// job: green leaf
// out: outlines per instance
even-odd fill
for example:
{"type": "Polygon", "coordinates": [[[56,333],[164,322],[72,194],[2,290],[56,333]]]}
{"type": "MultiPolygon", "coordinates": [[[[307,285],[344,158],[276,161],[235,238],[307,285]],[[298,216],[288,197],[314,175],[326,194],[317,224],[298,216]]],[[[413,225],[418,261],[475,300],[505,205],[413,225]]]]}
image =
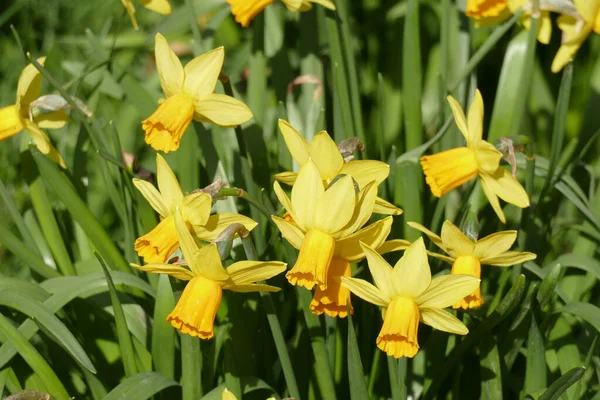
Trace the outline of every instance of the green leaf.
{"type": "Polygon", "coordinates": [[[166,318],[175,306],[175,302],[168,275],[162,274],[158,278],[158,284],[153,317],[152,334],[152,355],[155,371],[160,373],[164,376],[173,379],[175,372],[175,337],[176,331],[170,323],[166,322],[166,318]]]}
{"type": "Polygon", "coordinates": [[[488,335],[484,335],[480,344],[480,353],[481,361],[480,363],[482,372],[481,383],[481,399],[500,400],[503,398],[502,391],[502,375],[500,359],[498,348],[495,337],[491,333],[488,335]]]}
{"type": "Polygon", "coordinates": [[[356,337],[353,321],[349,305],[348,306],[348,329],[347,346],[348,375],[350,391],[350,398],[353,400],[368,400],[369,396],[365,380],[365,377],[358,344],[356,337]]]}
{"type": "Polygon", "coordinates": [[[558,400],[559,398],[568,388],[581,379],[585,372],[585,367],[576,367],[564,374],[558,379],[552,383],[544,393],[540,396],[539,400],[558,400]]]}
{"type": "Polygon", "coordinates": [[[402,46],[402,65],[403,95],[411,100],[403,103],[404,107],[406,144],[406,150],[411,150],[420,146],[423,142],[423,125],[421,105],[422,99],[422,77],[421,54],[420,29],[419,14],[419,0],[408,0],[406,19],[404,25],[404,38],[402,46]]]}
{"type": "Polygon", "coordinates": [[[550,300],[554,292],[560,274],[561,268],[561,264],[556,262],[549,270],[547,274],[542,281],[539,286],[537,293],[537,300],[539,304],[542,309],[550,300]]]}
{"type": "Polygon", "coordinates": [[[145,400],[169,387],[178,385],[178,383],[171,379],[165,377],[159,373],[155,372],[141,372],[129,377],[112,390],[108,394],[103,400],[120,400],[124,399],[131,400],[145,400]]]}
{"type": "Polygon", "coordinates": [[[579,302],[572,302],[557,310],[554,312],[561,313],[566,312],[577,316],[581,318],[590,324],[600,333],[600,309],[596,306],[589,303],[579,302]]]}
{"type": "Polygon", "coordinates": [[[547,376],[545,355],[544,342],[538,327],[535,317],[532,316],[527,342],[527,352],[524,391],[526,393],[532,393],[537,390],[547,387],[547,376]]]}

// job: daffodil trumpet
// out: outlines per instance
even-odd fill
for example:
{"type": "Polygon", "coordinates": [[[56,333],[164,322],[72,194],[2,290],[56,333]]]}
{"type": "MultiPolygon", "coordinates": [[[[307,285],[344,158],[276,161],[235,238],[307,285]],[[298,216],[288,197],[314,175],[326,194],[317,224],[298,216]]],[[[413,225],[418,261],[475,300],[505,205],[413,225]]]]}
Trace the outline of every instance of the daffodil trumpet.
{"type": "MultiPolygon", "coordinates": [[[[226,0],[231,6],[231,12],[234,16],[236,21],[244,28],[248,27],[253,19],[268,6],[274,3],[277,0],[226,0]]],[[[330,0],[282,0],[285,6],[292,12],[304,12],[309,11],[313,8],[313,4],[319,4],[331,10],[335,10],[335,5],[330,0]]]]}

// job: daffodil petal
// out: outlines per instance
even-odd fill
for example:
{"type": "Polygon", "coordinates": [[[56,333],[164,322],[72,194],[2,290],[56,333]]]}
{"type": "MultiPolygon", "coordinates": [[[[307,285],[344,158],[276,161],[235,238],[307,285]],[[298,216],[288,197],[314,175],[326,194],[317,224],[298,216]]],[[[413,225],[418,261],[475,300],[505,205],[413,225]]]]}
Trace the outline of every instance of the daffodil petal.
{"type": "MultiPolygon", "coordinates": [[[[377,250],[378,253],[382,254],[380,247],[383,243],[391,231],[392,217],[388,217],[384,219],[371,224],[349,236],[343,238],[336,241],[334,255],[338,257],[343,258],[351,262],[357,261],[365,257],[364,251],[360,244],[361,242],[372,248],[377,250]]],[[[394,246],[390,246],[393,248],[387,251],[393,251],[394,246]]]]}
{"type": "Polygon", "coordinates": [[[184,80],[184,70],[179,59],[170,47],[166,39],[158,32],[155,37],[155,56],[157,69],[162,89],[164,93],[168,98],[175,94],[182,92],[184,80]]]}
{"type": "Polygon", "coordinates": [[[406,224],[413,228],[418,230],[423,233],[438,247],[445,252],[448,253],[448,249],[446,247],[443,243],[441,237],[431,231],[422,225],[418,223],[410,221],[406,224]]]}
{"type": "MultiPolygon", "coordinates": [[[[41,73],[37,70],[33,64],[28,64],[22,71],[18,80],[16,105],[19,110],[27,110],[30,103],[37,99],[40,95],[42,78],[41,73]]],[[[41,57],[36,60],[43,66],[47,57],[41,57]]]]}
{"type": "Polygon", "coordinates": [[[226,284],[222,287],[224,289],[236,292],[244,293],[257,292],[280,292],[281,288],[269,285],[263,284],[245,284],[241,285],[233,284],[226,284]]]}
{"type": "Polygon", "coordinates": [[[287,195],[280,186],[279,182],[275,181],[274,184],[274,190],[275,194],[279,201],[285,209],[290,215],[294,221],[302,230],[306,230],[305,225],[300,221],[298,217],[294,211],[291,201],[287,195]]]}
{"type": "Polygon", "coordinates": [[[443,224],[441,232],[441,238],[444,245],[450,252],[448,253],[454,256],[461,255],[469,255],[473,253],[474,247],[474,243],[457,227],[449,221],[446,220],[443,224]]]}
{"type": "Polygon", "coordinates": [[[169,208],[173,206],[181,203],[184,197],[182,190],[174,173],[166,161],[158,152],[156,156],[157,170],[157,181],[159,190],[163,198],[165,203],[169,208]]]}
{"type": "Polygon", "coordinates": [[[21,132],[25,127],[19,115],[19,111],[15,105],[11,105],[6,107],[0,108],[0,141],[4,140],[21,132]]]}
{"type": "Polygon", "coordinates": [[[344,164],[343,158],[336,144],[326,131],[321,131],[314,136],[309,146],[309,151],[313,161],[317,166],[321,174],[322,179],[328,181],[332,179],[339,174],[344,164]]]}
{"type": "Polygon", "coordinates": [[[48,136],[34,123],[27,119],[22,120],[25,124],[25,128],[32,138],[34,142],[40,151],[62,167],[62,168],[66,168],[66,165],[62,157],[55,147],[52,144],[48,136]]]}
{"type": "Polygon", "coordinates": [[[182,212],[187,222],[192,225],[203,225],[207,223],[212,206],[212,199],[210,195],[206,193],[200,192],[198,193],[193,193],[183,198],[182,205],[182,212]]]}
{"type": "Polygon", "coordinates": [[[133,5],[132,0],[121,0],[121,1],[127,12],[130,18],[131,22],[133,26],[136,31],[139,30],[139,26],[135,15],[135,9],[133,5]]]}
{"type": "Polygon", "coordinates": [[[320,173],[316,165],[309,159],[301,168],[296,181],[292,189],[291,196],[291,203],[295,216],[293,216],[294,220],[298,225],[307,229],[312,229],[315,225],[315,216],[317,203],[319,199],[323,194],[325,190],[323,184],[320,173]]]}
{"type": "Polygon", "coordinates": [[[235,213],[218,213],[210,216],[205,225],[192,225],[192,229],[196,237],[201,240],[207,242],[212,242],[228,227],[233,224],[242,224],[249,232],[256,227],[258,223],[251,218],[235,213]]]}
{"type": "Polygon", "coordinates": [[[232,97],[226,95],[214,93],[195,101],[195,114],[194,118],[202,122],[209,122],[224,127],[236,127],[250,120],[254,116],[249,108],[242,102],[232,97]]]}
{"type": "Polygon", "coordinates": [[[366,245],[361,243],[361,247],[363,250],[368,262],[368,266],[376,286],[386,297],[391,299],[397,296],[398,294],[394,284],[392,276],[393,272],[393,268],[383,258],[376,250],[366,245]]]}
{"type": "Polygon", "coordinates": [[[389,176],[390,166],[386,163],[380,161],[368,160],[354,160],[344,164],[338,174],[346,174],[351,175],[361,189],[366,185],[372,181],[377,181],[378,184],[382,183],[389,176]]]}
{"type": "Polygon", "coordinates": [[[69,118],[65,111],[60,110],[55,112],[40,115],[35,118],[35,122],[40,128],[47,129],[59,129],[65,126],[69,118]]]}
{"type": "Polygon", "coordinates": [[[392,239],[383,243],[376,249],[379,254],[384,254],[401,250],[405,250],[411,245],[410,241],[401,239],[392,239]]]}
{"type": "Polygon", "coordinates": [[[484,106],[483,100],[480,91],[476,89],[475,94],[473,101],[470,106],[468,113],[468,135],[467,142],[471,144],[475,144],[482,140],[483,130],[484,106]]]}
{"type": "Polygon", "coordinates": [[[403,210],[391,203],[379,197],[376,197],[375,202],[373,209],[373,213],[377,214],[388,215],[401,215],[403,212],[403,210]]]}
{"type": "Polygon", "coordinates": [[[186,261],[190,269],[194,275],[199,275],[202,271],[202,264],[209,262],[213,260],[204,260],[199,257],[199,249],[197,243],[189,231],[188,227],[183,218],[179,209],[174,212],[175,225],[179,242],[179,246],[183,255],[184,260],[186,261]]]}
{"type": "Polygon", "coordinates": [[[180,280],[188,281],[194,278],[194,275],[191,271],[179,266],[170,264],[147,264],[143,266],[138,265],[132,263],[131,266],[143,271],[151,273],[166,274],[174,277],[180,280]]]}
{"type": "Polygon", "coordinates": [[[495,233],[478,240],[475,244],[475,248],[473,254],[476,258],[482,258],[491,257],[506,251],[511,247],[517,238],[517,231],[511,230],[513,231],[504,231],[495,233]]]}
{"type": "Polygon", "coordinates": [[[429,286],[431,282],[431,272],[423,239],[421,236],[405,250],[404,254],[396,264],[393,269],[392,277],[394,286],[398,295],[406,297],[415,298],[423,293],[429,286]]]}
{"type": "Polygon", "coordinates": [[[503,267],[506,267],[522,263],[531,260],[533,260],[537,258],[536,254],[528,252],[509,251],[490,257],[484,258],[479,261],[483,264],[503,267]]]}
{"type": "Polygon", "coordinates": [[[493,145],[485,141],[480,140],[477,145],[473,147],[475,157],[479,170],[489,173],[494,173],[498,169],[502,157],[502,153],[497,150],[493,145]]]}
{"type": "MultiPolygon", "coordinates": [[[[301,248],[304,238],[304,234],[300,228],[293,224],[283,219],[276,216],[272,216],[272,221],[276,224],[282,235],[293,247],[299,250],[301,248]]],[[[340,243],[336,243],[336,250],[339,244],[340,243]]]]}
{"type": "Polygon", "coordinates": [[[289,172],[285,172],[279,173],[274,175],[274,178],[278,181],[291,186],[295,183],[298,174],[295,172],[291,172],[287,171],[289,172]]]}
{"type": "Polygon", "coordinates": [[[431,282],[430,286],[415,300],[420,307],[426,307],[443,308],[448,307],[454,304],[477,289],[481,281],[473,276],[465,275],[444,275],[434,278],[431,282]]]}
{"type": "Polygon", "coordinates": [[[575,7],[583,19],[589,21],[591,17],[597,16],[600,11],[600,2],[596,0],[574,0],[575,7]]]}
{"type": "Polygon", "coordinates": [[[171,14],[172,10],[171,6],[168,0],[139,0],[142,5],[146,8],[153,11],[163,15],[167,15],[171,14]]]}
{"type": "Polygon", "coordinates": [[[241,261],[233,264],[226,268],[230,277],[236,285],[249,284],[268,279],[286,270],[286,263],[274,261],[269,262],[257,261],[241,261]]]}
{"type": "Polygon", "coordinates": [[[165,203],[162,196],[156,188],[150,183],[141,179],[134,178],[133,181],[134,186],[138,189],[143,196],[157,213],[166,218],[170,214],[169,207],[165,203]]]}
{"type": "Polygon", "coordinates": [[[469,331],[465,325],[453,315],[447,311],[437,308],[426,308],[419,308],[421,318],[421,322],[434,328],[442,331],[462,335],[466,335],[469,331]]]}
{"type": "Polygon", "coordinates": [[[310,0],[310,2],[317,4],[319,4],[324,7],[331,10],[336,10],[334,3],[328,0],[310,0]]]}
{"type": "Polygon", "coordinates": [[[377,183],[374,181],[362,188],[358,195],[357,201],[351,218],[343,229],[339,231],[337,237],[342,238],[352,234],[366,223],[372,215],[377,193],[377,183]]]}
{"type": "Polygon", "coordinates": [[[184,91],[189,95],[195,98],[202,98],[211,94],[214,92],[223,64],[224,58],[224,47],[221,46],[208,52],[194,58],[184,67],[184,91]]]}
{"type": "Polygon", "coordinates": [[[491,187],[489,182],[493,179],[487,174],[483,173],[479,175],[480,179],[481,186],[484,193],[493,209],[502,223],[506,223],[506,219],[503,211],[500,205],[498,197],[491,187]]]}
{"type": "Polygon", "coordinates": [[[344,176],[331,185],[318,199],[314,216],[314,224],[315,228],[327,233],[334,234],[341,230],[352,219],[356,205],[356,196],[353,182],[351,176],[344,176]]]}
{"type": "Polygon", "coordinates": [[[385,308],[391,301],[389,297],[379,289],[368,282],[364,280],[350,277],[341,276],[341,285],[349,290],[354,294],[366,301],[385,308]]]}
{"type": "Polygon", "coordinates": [[[529,207],[529,198],[526,191],[516,178],[515,179],[509,171],[503,168],[499,168],[493,175],[482,174],[487,176],[486,182],[497,196],[506,202],[521,208],[529,207]]]}
{"type": "Polygon", "coordinates": [[[291,125],[289,122],[280,119],[278,125],[288,149],[293,158],[299,165],[303,165],[310,157],[309,145],[305,138],[300,135],[291,125]]]}
{"type": "Polygon", "coordinates": [[[469,134],[467,120],[465,116],[462,108],[458,101],[451,96],[447,96],[447,101],[448,101],[454,116],[455,122],[457,126],[463,135],[469,145],[469,134]]]}

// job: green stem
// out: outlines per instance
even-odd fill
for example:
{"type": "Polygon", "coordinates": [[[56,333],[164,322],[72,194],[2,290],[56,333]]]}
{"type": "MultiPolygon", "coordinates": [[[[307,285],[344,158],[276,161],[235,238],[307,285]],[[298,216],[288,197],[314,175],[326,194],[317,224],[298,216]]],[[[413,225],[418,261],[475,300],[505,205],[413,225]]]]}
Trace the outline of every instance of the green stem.
{"type": "Polygon", "coordinates": [[[203,394],[201,374],[202,370],[202,356],[199,339],[185,334],[180,334],[181,344],[182,379],[182,400],[196,400],[202,398],[203,394]]]}
{"type": "Polygon", "coordinates": [[[405,125],[406,137],[405,150],[409,151],[419,146],[423,143],[423,125],[421,109],[422,89],[421,50],[420,43],[419,0],[408,0],[408,6],[406,18],[404,26],[404,36],[402,50],[403,59],[402,66],[403,94],[408,101],[403,101],[405,117],[405,125]]]}

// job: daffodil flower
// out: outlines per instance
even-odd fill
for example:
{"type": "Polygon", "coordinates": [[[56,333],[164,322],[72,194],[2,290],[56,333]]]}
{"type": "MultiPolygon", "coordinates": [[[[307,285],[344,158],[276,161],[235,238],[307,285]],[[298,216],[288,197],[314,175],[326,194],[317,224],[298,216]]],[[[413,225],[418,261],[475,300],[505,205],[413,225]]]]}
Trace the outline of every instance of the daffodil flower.
{"type": "Polygon", "coordinates": [[[155,51],[156,63],[162,89],[167,99],[162,102],[154,113],[142,122],[142,126],[145,132],[145,141],[155,149],[166,153],[179,149],[181,137],[193,119],[202,122],[207,122],[226,127],[236,127],[252,118],[252,113],[244,103],[230,96],[214,93],[218,78],[222,68],[224,57],[224,48],[220,47],[210,51],[191,60],[184,68],[166,40],[161,34],[157,34],[155,40],[155,51]]]}
{"type": "MultiPolygon", "coordinates": [[[[495,233],[473,242],[454,225],[449,221],[445,221],[442,227],[441,237],[437,235],[418,223],[408,222],[408,225],[424,233],[441,249],[450,257],[433,253],[428,254],[444,260],[452,264],[451,274],[465,274],[481,278],[481,264],[506,267],[522,263],[536,258],[535,254],[528,252],[508,251],[517,238],[517,231],[503,231],[495,233]]],[[[483,303],[479,284],[474,291],[455,303],[452,307],[466,309],[480,307],[483,303]]]]}
{"type": "Polygon", "coordinates": [[[466,326],[448,311],[442,310],[474,290],[479,284],[479,280],[469,275],[446,275],[431,279],[431,273],[423,240],[419,238],[407,248],[404,254],[393,268],[372,248],[363,244],[369,268],[376,286],[364,280],[343,276],[340,283],[356,295],[373,304],[383,307],[383,325],[376,342],[378,347],[387,354],[396,358],[405,357],[414,357],[418,351],[418,327],[420,322],[442,331],[463,335],[468,333],[466,326]]]}
{"type": "MultiPolygon", "coordinates": [[[[379,185],[389,176],[390,166],[384,162],[371,160],[353,160],[346,163],[337,146],[326,131],[322,131],[316,134],[310,143],[291,126],[287,121],[279,120],[279,127],[292,158],[301,166],[311,159],[318,168],[325,186],[329,185],[336,176],[346,174],[352,176],[360,189],[374,180],[379,185]]],[[[377,196],[373,213],[392,215],[400,215],[402,210],[377,196]]],[[[285,172],[274,175],[275,179],[289,185],[293,185],[298,174],[294,172],[285,172]]]]}
{"type": "Polygon", "coordinates": [[[223,268],[217,247],[214,243],[204,247],[199,247],[189,231],[186,222],[178,208],[174,212],[174,224],[184,259],[189,269],[177,265],[159,263],[140,266],[132,263],[132,266],[146,272],[167,274],[181,280],[189,281],[174,309],[167,317],[166,321],[183,333],[203,339],[211,339],[214,335],[214,321],[222,296],[222,290],[228,290],[239,292],[256,292],[260,291],[277,292],[280,288],[264,284],[255,283],[272,277],[286,270],[286,264],[281,262],[242,261],[234,263],[227,268],[223,268]]]}
{"type": "Polygon", "coordinates": [[[563,34],[562,44],[557,53],[552,63],[551,70],[555,73],[560,71],[570,60],[577,52],[592,31],[600,35],[600,0],[574,0],[575,7],[579,15],[560,15],[556,21],[563,34]]]}
{"type": "MultiPolygon", "coordinates": [[[[168,0],[138,0],[145,8],[163,15],[167,15],[171,14],[172,10],[171,6],[168,0]]],[[[139,30],[139,27],[135,13],[136,12],[132,0],[120,0],[128,13],[135,30],[139,30]]]]}
{"type": "MultiPolygon", "coordinates": [[[[269,5],[275,2],[277,0],[226,0],[231,6],[231,11],[234,16],[236,21],[241,24],[244,28],[248,27],[253,19],[269,5]]],[[[335,10],[335,5],[330,0],[281,0],[289,10],[295,12],[305,12],[310,10],[313,8],[313,4],[319,4],[331,10],[335,10]]]]}
{"type": "Polygon", "coordinates": [[[467,0],[465,14],[470,17],[476,19],[477,26],[481,27],[493,25],[501,22],[509,17],[511,13],[508,7],[507,0],[467,0]]]}
{"type": "MultiPolygon", "coordinates": [[[[63,110],[50,113],[42,114],[33,118],[31,117],[30,106],[40,95],[42,75],[31,63],[23,69],[20,75],[18,83],[16,101],[14,105],[7,106],[0,109],[0,142],[19,133],[25,129],[31,136],[38,149],[62,167],[66,168],[63,158],[52,144],[49,138],[42,129],[57,129],[63,127],[69,118],[63,110]]],[[[45,61],[45,56],[37,59],[42,66],[45,61]]]]}
{"type": "Polygon", "coordinates": [[[529,207],[529,199],[525,190],[509,171],[500,166],[502,155],[494,146],[482,139],[484,109],[481,93],[477,90],[469,111],[467,120],[459,103],[452,97],[448,95],[448,100],[452,109],[456,123],[466,140],[467,146],[444,151],[433,155],[421,157],[421,163],[426,180],[434,196],[441,197],[451,190],[466,183],[475,177],[479,177],[483,191],[501,221],[505,224],[506,220],[499,202],[498,197],[509,203],[521,208],[529,207]]]}
{"type": "Polygon", "coordinates": [[[136,240],[134,245],[137,253],[148,263],[164,263],[168,258],[180,245],[175,225],[174,213],[178,207],[189,229],[201,240],[211,243],[226,228],[232,224],[239,223],[243,225],[250,231],[258,224],[253,219],[234,213],[225,213],[210,215],[212,204],[211,196],[205,193],[193,193],[185,196],[173,172],[163,157],[156,154],[158,190],[149,182],[139,179],[133,179],[133,183],[154,209],[160,215],[161,221],[154,229],[136,240]]]}

